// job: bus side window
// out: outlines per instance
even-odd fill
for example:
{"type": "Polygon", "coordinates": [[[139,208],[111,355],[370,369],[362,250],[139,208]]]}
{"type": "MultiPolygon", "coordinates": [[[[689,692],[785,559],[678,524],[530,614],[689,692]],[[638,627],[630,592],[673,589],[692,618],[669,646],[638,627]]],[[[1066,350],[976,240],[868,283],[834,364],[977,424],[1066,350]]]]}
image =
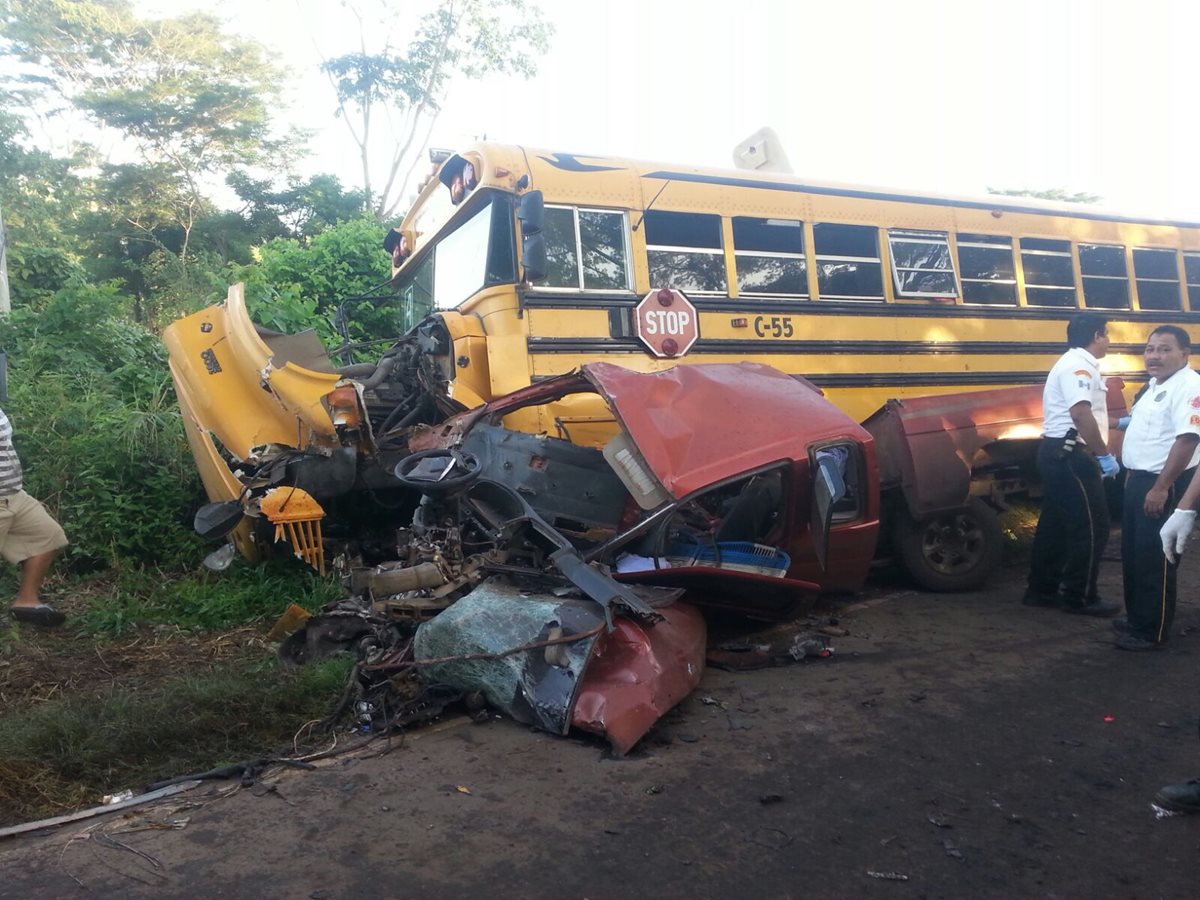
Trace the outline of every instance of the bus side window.
{"type": "Polygon", "coordinates": [[[1022,238],[1020,242],[1021,256],[1026,286],[1026,297],[1028,306],[1076,307],[1076,295],[1070,245],[1068,241],[1033,238],[1022,238]]]}
{"type": "Polygon", "coordinates": [[[623,212],[547,206],[544,211],[544,233],[547,250],[547,278],[542,282],[543,286],[580,290],[630,290],[626,220],[623,212]]]}
{"type": "Polygon", "coordinates": [[[1084,305],[1090,308],[1127,309],[1130,305],[1124,246],[1079,244],[1079,255],[1084,294],[1084,305]]]}
{"type": "Polygon", "coordinates": [[[580,209],[578,213],[583,284],[585,290],[630,290],[626,218],[623,212],[580,209]]]}
{"type": "Polygon", "coordinates": [[[958,262],[962,285],[963,299],[964,304],[999,305],[1017,306],[1017,290],[1011,237],[1005,236],[959,233],[957,237],[958,262]]]}
{"type": "Polygon", "coordinates": [[[726,291],[726,281],[720,217],[716,215],[647,210],[644,215],[645,236],[651,284],[652,288],[670,287],[687,292],[722,293],[726,291]]]}
{"type": "Polygon", "coordinates": [[[952,298],[958,296],[956,279],[946,232],[902,230],[890,230],[888,233],[896,296],[910,298],[952,298]]]}
{"type": "Polygon", "coordinates": [[[1189,306],[1193,311],[1200,310],[1200,253],[1185,253],[1183,254],[1186,277],[1189,306]]]}
{"type": "Polygon", "coordinates": [[[733,217],[732,222],[735,252],[736,276],[739,294],[808,296],[807,277],[803,229],[801,221],[744,217],[733,217]]]}
{"type": "Polygon", "coordinates": [[[1148,249],[1134,248],[1133,253],[1135,274],[1140,308],[1159,310],[1181,310],[1180,282],[1175,250],[1166,249],[1148,249]]]}
{"type": "Polygon", "coordinates": [[[814,226],[814,246],[818,275],[818,288],[821,299],[884,300],[882,270],[878,245],[878,231],[875,227],[826,223],[819,223],[814,226]]]}
{"type": "Polygon", "coordinates": [[[579,289],[579,266],[578,243],[575,225],[575,213],[572,208],[545,206],[543,232],[545,237],[547,258],[547,276],[542,283],[547,287],[579,289]]]}

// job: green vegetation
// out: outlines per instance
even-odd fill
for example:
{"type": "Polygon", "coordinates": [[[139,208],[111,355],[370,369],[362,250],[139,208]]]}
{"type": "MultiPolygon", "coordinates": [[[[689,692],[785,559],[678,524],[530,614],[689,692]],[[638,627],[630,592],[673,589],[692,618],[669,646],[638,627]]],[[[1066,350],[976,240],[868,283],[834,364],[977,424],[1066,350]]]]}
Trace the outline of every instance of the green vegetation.
{"type": "MultiPolygon", "coordinates": [[[[7,821],[56,813],[139,783],[244,759],[286,744],[304,721],[322,717],[344,685],[348,663],[336,662],[284,676],[254,638],[221,667],[198,650],[220,630],[269,622],[293,602],[313,610],[339,595],[340,587],[290,558],[259,568],[239,563],[220,577],[196,570],[208,547],[191,531],[194,512],[205,500],[185,436],[159,333],[172,320],[223,299],[230,284],[244,280],[252,316],[277,331],[315,330],[329,344],[404,334],[427,310],[398,308],[387,288],[391,263],[380,246],[406,188],[402,175],[420,162],[433,119],[455,81],[495,72],[530,72],[550,33],[537,9],[521,0],[427,0],[395,47],[395,7],[378,0],[340,4],[328,14],[353,16],[362,28],[361,52],[329,60],[329,113],[383,124],[382,105],[398,113],[399,132],[350,130],[363,159],[389,141],[390,168],[375,187],[365,167],[363,189],[347,188],[335,174],[299,175],[295,167],[307,141],[281,128],[280,88],[289,76],[259,41],[231,33],[211,14],[144,18],[130,0],[0,0],[0,236],[8,279],[1,276],[0,348],[8,355],[8,396],[0,405],[12,420],[27,487],[60,520],[71,542],[47,585],[47,596],[71,615],[66,629],[48,634],[0,626],[0,810],[7,821]],[[135,646],[111,672],[102,660],[135,646]],[[217,196],[236,195],[235,208],[222,208],[217,196]],[[382,34],[386,46],[371,54],[367,46],[382,34]]],[[[0,590],[12,595],[17,570],[0,565],[0,590]]]]}
{"type": "Polygon", "coordinates": [[[165,591],[163,571],[142,568],[128,569],[103,580],[94,576],[82,581],[89,595],[85,608],[76,618],[79,629],[90,634],[119,635],[135,624],[168,625],[194,629],[223,629],[271,619],[281,614],[290,602],[314,611],[344,594],[339,581],[332,577],[322,578],[306,566],[292,559],[278,559],[257,567],[237,560],[230,571],[218,575],[204,571],[170,575],[165,591]]]}
{"type": "Polygon", "coordinates": [[[186,676],[151,685],[111,689],[97,696],[77,696],[44,702],[32,708],[0,715],[0,825],[54,815],[75,806],[98,802],[102,795],[277,752],[291,755],[290,739],[304,724],[325,717],[343,692],[352,661],[338,657],[285,674],[270,658],[244,662],[204,674],[186,676]]]}

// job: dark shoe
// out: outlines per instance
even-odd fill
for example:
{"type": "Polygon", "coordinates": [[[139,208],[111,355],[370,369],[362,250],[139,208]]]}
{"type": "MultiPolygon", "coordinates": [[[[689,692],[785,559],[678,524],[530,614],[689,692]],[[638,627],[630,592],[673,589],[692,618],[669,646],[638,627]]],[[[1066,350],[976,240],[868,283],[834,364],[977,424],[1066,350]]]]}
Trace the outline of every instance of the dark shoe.
{"type": "Polygon", "coordinates": [[[1061,605],[1061,597],[1057,594],[1044,594],[1031,590],[1027,590],[1022,600],[1023,605],[1034,607],[1056,607],[1061,605]]]}
{"type": "Polygon", "coordinates": [[[1126,617],[1114,618],[1111,624],[1114,630],[1119,634],[1133,634],[1134,632],[1133,628],[1126,617]]]}
{"type": "Polygon", "coordinates": [[[1159,642],[1147,640],[1139,637],[1131,633],[1119,634],[1115,641],[1116,648],[1128,651],[1147,651],[1160,650],[1165,648],[1165,642],[1159,642]]]}
{"type": "Polygon", "coordinates": [[[1098,597],[1087,602],[1081,603],[1068,603],[1064,605],[1064,610],[1070,613],[1098,617],[1114,617],[1120,612],[1122,605],[1118,603],[1106,601],[1098,597]]]}
{"type": "Polygon", "coordinates": [[[1200,778],[1183,784],[1168,785],[1160,789],[1154,797],[1154,802],[1163,809],[1179,812],[1192,813],[1200,813],[1200,778]]]}
{"type": "Polygon", "coordinates": [[[66,621],[66,616],[48,604],[40,603],[35,606],[10,606],[10,613],[16,621],[43,627],[56,627],[61,625],[66,621]]]}

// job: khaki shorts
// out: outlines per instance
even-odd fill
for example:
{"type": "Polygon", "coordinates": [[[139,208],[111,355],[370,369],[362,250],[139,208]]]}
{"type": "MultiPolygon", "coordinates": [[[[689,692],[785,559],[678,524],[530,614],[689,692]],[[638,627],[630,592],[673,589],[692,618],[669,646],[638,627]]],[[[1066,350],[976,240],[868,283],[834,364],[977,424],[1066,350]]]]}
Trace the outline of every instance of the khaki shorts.
{"type": "Polygon", "coordinates": [[[0,498],[0,556],[10,563],[20,563],[29,558],[64,547],[68,542],[64,531],[39,502],[22,490],[14,494],[0,498]]]}

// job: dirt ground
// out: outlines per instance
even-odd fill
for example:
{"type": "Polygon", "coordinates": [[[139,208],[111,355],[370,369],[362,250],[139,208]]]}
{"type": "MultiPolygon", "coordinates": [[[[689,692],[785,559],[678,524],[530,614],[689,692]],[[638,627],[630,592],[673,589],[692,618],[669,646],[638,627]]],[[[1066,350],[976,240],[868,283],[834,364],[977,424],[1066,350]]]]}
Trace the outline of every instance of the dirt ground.
{"type": "MultiPolygon", "coordinates": [[[[1200,559],[1185,564],[1175,638],[1168,653],[1130,654],[1113,650],[1110,623],[1021,606],[1021,569],[981,593],[936,596],[883,584],[829,610],[851,634],[833,639],[835,658],[748,673],[708,670],[701,686],[626,759],[615,759],[594,739],[554,738],[505,721],[449,719],[368,756],[336,759],[316,771],[273,773],[270,786],[241,790],[212,783],[159,806],[0,843],[0,899],[91,896],[270,898],[546,897],[1193,898],[1200,896],[1200,816],[1155,817],[1149,801],[1160,784],[1200,776],[1197,716],[1200,712],[1200,559]]],[[[1119,563],[1108,560],[1102,572],[1108,596],[1119,597],[1119,563]]]]}

